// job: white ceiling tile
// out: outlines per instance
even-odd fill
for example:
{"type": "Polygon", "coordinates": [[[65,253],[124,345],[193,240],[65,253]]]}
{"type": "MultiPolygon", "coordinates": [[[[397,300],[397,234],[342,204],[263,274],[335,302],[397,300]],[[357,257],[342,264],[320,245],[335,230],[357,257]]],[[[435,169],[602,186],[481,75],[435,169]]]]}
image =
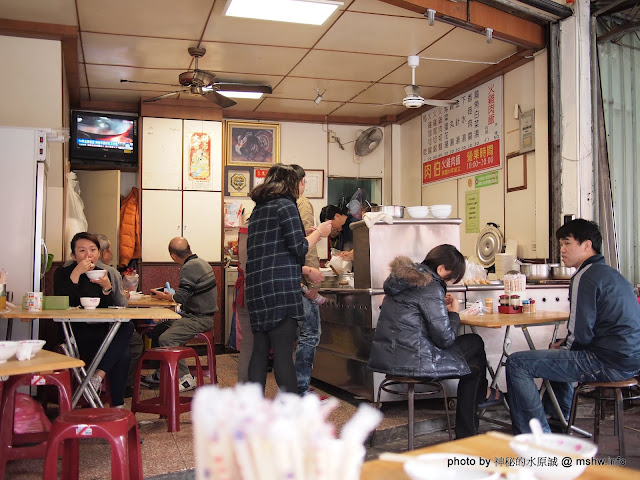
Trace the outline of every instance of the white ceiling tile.
{"type": "Polygon", "coordinates": [[[304,77],[374,82],[383,77],[406,61],[405,57],[349,53],[345,52],[333,52],[321,50],[313,50],[292,70],[291,75],[304,77]]]}
{"type": "MultiPolygon", "coordinates": [[[[404,91],[404,85],[392,84],[376,84],[352,100],[357,103],[382,104],[401,102],[406,95],[404,91]]],[[[445,89],[442,88],[426,87],[421,87],[421,95],[426,98],[436,95],[445,89]]]]}
{"type": "Polygon", "coordinates": [[[287,75],[306,53],[306,49],[287,47],[277,47],[265,46],[258,48],[252,45],[211,42],[206,42],[202,44],[207,48],[207,53],[200,61],[200,68],[217,72],[217,71],[272,75],[287,75]]]}
{"type": "Polygon", "coordinates": [[[198,41],[204,29],[211,7],[211,0],[111,0],[104,2],[93,0],[77,0],[80,25],[82,31],[131,35],[165,37],[198,41]]]}
{"type": "Polygon", "coordinates": [[[378,118],[385,115],[398,115],[407,109],[403,106],[368,106],[364,104],[349,103],[340,107],[330,115],[333,117],[338,116],[353,116],[366,118],[369,117],[373,117],[378,118]]]}
{"type": "Polygon", "coordinates": [[[341,104],[337,102],[326,102],[324,101],[319,104],[315,104],[312,100],[304,100],[282,99],[270,97],[264,100],[256,110],[258,112],[294,113],[307,114],[326,115],[341,104]]]}
{"type": "Polygon", "coordinates": [[[517,50],[517,46],[495,39],[491,43],[487,43],[485,34],[480,34],[459,28],[455,28],[449,32],[438,41],[419,53],[421,56],[437,58],[446,58],[492,62],[498,62],[515,53],[517,50]]]}
{"type": "Polygon", "coordinates": [[[348,11],[355,11],[389,15],[409,17],[422,18],[422,15],[409,10],[376,0],[356,0],[349,6],[348,11]]]}
{"type": "Polygon", "coordinates": [[[349,81],[342,81],[322,79],[302,78],[289,76],[283,80],[273,92],[273,97],[288,98],[298,98],[315,99],[318,93],[316,89],[320,89],[320,93],[324,92],[323,97],[323,101],[338,101],[343,102],[348,101],[370,85],[369,83],[349,81]]]}
{"type": "Polygon", "coordinates": [[[27,1],[9,0],[3,0],[0,5],[0,17],[7,19],[24,21],[76,26],[77,20],[74,0],[31,0],[27,1]]]}
{"type": "Polygon", "coordinates": [[[321,49],[382,54],[404,56],[417,54],[454,28],[438,21],[434,26],[429,26],[427,19],[389,16],[354,12],[345,12],[330,30],[317,44],[316,48],[321,49]]]}

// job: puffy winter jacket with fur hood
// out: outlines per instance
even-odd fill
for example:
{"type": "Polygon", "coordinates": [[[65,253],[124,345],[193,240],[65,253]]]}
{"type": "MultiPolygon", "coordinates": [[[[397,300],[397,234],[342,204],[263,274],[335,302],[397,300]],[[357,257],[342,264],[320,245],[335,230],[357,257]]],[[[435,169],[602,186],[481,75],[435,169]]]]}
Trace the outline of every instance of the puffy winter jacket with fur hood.
{"type": "Polygon", "coordinates": [[[413,377],[447,378],[458,377],[469,374],[470,370],[460,351],[454,345],[460,322],[458,313],[447,311],[445,303],[446,284],[437,273],[433,272],[424,264],[413,263],[408,257],[398,256],[391,263],[391,273],[384,283],[385,298],[383,302],[368,364],[369,368],[375,371],[393,375],[413,377]]]}

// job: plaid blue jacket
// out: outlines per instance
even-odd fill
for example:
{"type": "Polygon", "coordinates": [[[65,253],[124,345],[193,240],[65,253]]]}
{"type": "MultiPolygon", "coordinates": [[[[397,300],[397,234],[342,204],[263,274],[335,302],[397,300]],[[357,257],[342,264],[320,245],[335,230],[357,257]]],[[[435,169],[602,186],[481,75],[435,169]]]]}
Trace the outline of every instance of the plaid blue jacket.
{"type": "Polygon", "coordinates": [[[284,317],[291,317],[297,320],[304,318],[301,287],[301,268],[304,263],[304,258],[309,248],[296,203],[289,197],[280,197],[256,206],[249,219],[247,245],[247,256],[245,293],[253,332],[272,330],[284,317]]]}

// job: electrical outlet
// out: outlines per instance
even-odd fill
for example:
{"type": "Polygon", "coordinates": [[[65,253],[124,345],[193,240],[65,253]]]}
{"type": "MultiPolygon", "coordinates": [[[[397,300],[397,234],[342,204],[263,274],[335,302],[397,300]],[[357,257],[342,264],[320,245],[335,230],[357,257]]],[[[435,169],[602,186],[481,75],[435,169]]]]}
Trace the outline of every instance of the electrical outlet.
{"type": "Polygon", "coordinates": [[[536,242],[532,242],[531,245],[531,250],[535,252],[536,250],[536,242]]]}
{"type": "Polygon", "coordinates": [[[336,133],[330,130],[328,132],[328,142],[331,143],[336,143],[337,139],[337,137],[336,133]]]}

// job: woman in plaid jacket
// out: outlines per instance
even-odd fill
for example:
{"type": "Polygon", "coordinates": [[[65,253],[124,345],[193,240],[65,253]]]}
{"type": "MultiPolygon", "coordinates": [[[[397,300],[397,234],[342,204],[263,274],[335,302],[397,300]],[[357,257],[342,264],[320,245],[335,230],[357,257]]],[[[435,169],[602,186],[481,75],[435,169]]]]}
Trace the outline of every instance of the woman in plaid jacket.
{"type": "Polygon", "coordinates": [[[249,219],[247,246],[246,282],[245,291],[254,340],[254,344],[248,371],[248,380],[265,386],[269,353],[273,350],[275,378],[281,391],[297,392],[296,372],[292,357],[298,320],[304,319],[301,286],[302,273],[306,275],[314,282],[320,282],[324,276],[317,270],[302,265],[309,247],[315,245],[321,237],[327,237],[331,230],[331,221],[322,223],[306,237],[296,204],[296,200],[304,186],[293,168],[288,165],[276,164],[270,168],[264,182],[250,193],[256,205],[249,219]]]}

